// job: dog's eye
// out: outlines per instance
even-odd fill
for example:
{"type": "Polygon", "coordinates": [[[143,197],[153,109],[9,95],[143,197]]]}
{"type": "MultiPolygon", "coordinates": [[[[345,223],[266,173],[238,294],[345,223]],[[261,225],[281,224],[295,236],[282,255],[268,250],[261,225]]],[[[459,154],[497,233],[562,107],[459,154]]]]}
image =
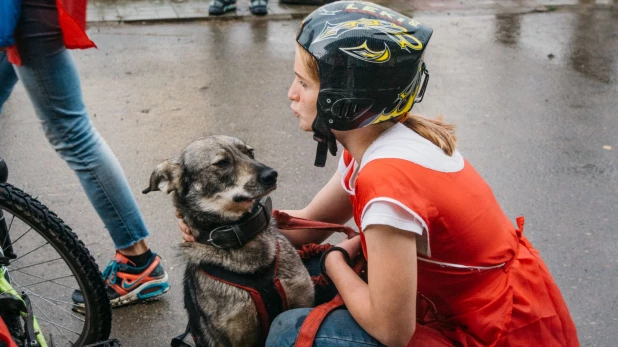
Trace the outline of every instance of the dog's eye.
{"type": "Polygon", "coordinates": [[[222,168],[228,166],[230,163],[231,162],[227,159],[222,159],[212,164],[220,168],[222,168]]]}
{"type": "Polygon", "coordinates": [[[254,155],[254,151],[253,149],[249,149],[248,152],[249,152],[248,155],[251,159],[255,159],[254,155]]]}

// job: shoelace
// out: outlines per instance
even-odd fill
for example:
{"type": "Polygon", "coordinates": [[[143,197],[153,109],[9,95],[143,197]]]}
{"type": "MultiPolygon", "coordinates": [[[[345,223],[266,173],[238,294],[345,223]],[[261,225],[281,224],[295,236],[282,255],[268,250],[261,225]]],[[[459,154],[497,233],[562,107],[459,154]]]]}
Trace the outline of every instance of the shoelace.
{"type": "Polygon", "coordinates": [[[110,285],[111,284],[115,284],[116,283],[118,267],[118,263],[114,260],[111,260],[103,272],[102,275],[103,278],[109,280],[110,285]]]}

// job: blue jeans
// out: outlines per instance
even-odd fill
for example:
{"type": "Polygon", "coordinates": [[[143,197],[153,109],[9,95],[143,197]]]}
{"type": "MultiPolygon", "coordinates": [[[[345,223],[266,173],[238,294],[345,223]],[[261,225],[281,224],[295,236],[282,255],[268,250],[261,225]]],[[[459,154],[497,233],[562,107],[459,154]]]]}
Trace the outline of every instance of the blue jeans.
{"type": "MultiPolygon", "coordinates": [[[[330,313],[322,323],[314,341],[314,347],[332,346],[384,346],[362,329],[350,314],[348,310],[343,309],[339,309],[330,313]]],[[[287,311],[279,315],[272,323],[266,343],[266,347],[289,347],[294,346],[301,326],[304,320],[311,311],[311,309],[295,309],[287,311]]]]}
{"type": "MultiPolygon", "coordinates": [[[[384,346],[362,329],[346,309],[337,309],[330,313],[322,323],[314,341],[314,346],[318,347],[327,346],[384,346]]],[[[285,347],[294,346],[301,326],[305,319],[312,309],[308,308],[300,308],[286,311],[277,316],[271,325],[266,343],[266,347],[285,347]]],[[[338,293],[334,285],[330,284],[329,286],[320,288],[319,295],[316,291],[316,305],[329,301],[338,293]]],[[[320,257],[315,257],[303,263],[311,276],[316,276],[320,274],[320,270],[319,263],[320,257]]]]}
{"type": "Polygon", "coordinates": [[[16,41],[23,65],[14,67],[7,61],[5,53],[0,53],[0,109],[9,96],[19,76],[33,104],[47,139],[59,155],[75,172],[90,201],[110,234],[117,249],[126,248],[147,237],[149,233],[117,158],[93,126],[83,102],[80,81],[73,59],[69,52],[65,49],[54,0],[23,0],[21,15],[16,32],[16,41]]]}

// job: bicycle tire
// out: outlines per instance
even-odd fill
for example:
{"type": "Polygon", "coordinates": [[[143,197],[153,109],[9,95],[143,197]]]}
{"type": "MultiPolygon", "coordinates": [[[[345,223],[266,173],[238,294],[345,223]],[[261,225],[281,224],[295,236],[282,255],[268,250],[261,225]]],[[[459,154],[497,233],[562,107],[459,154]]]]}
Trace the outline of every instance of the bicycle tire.
{"type": "Polygon", "coordinates": [[[95,260],[83,243],[72,230],[63,220],[36,199],[19,189],[7,183],[1,183],[0,188],[0,207],[18,217],[52,245],[72,272],[82,291],[88,307],[85,317],[84,327],[80,336],[74,346],[82,346],[108,339],[111,332],[112,309],[108,295],[105,289],[105,284],[95,260]]]}

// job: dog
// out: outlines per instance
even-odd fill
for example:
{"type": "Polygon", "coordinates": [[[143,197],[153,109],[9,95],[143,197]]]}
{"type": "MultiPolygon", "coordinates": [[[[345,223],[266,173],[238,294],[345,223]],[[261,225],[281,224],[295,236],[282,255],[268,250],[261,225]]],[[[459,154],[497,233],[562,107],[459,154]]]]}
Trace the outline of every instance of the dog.
{"type": "Polygon", "coordinates": [[[186,262],[184,278],[184,301],[189,321],[188,328],[197,346],[258,346],[264,344],[267,332],[264,328],[263,316],[249,291],[217,279],[210,271],[226,272],[259,280],[268,267],[276,266],[276,275],[285,293],[281,296],[289,308],[312,307],[314,300],[314,287],[310,276],[293,246],[278,230],[270,215],[265,197],[276,189],[277,171],[255,160],[253,149],[237,138],[226,136],[210,136],[198,139],[188,145],[178,157],[160,163],[152,172],[149,187],[142,192],[162,191],[167,194],[172,193],[174,206],[190,229],[197,242],[183,242],[179,248],[186,262]],[[263,225],[263,231],[245,230],[239,234],[234,225],[247,229],[247,225],[258,225],[261,219],[263,225]]]}

